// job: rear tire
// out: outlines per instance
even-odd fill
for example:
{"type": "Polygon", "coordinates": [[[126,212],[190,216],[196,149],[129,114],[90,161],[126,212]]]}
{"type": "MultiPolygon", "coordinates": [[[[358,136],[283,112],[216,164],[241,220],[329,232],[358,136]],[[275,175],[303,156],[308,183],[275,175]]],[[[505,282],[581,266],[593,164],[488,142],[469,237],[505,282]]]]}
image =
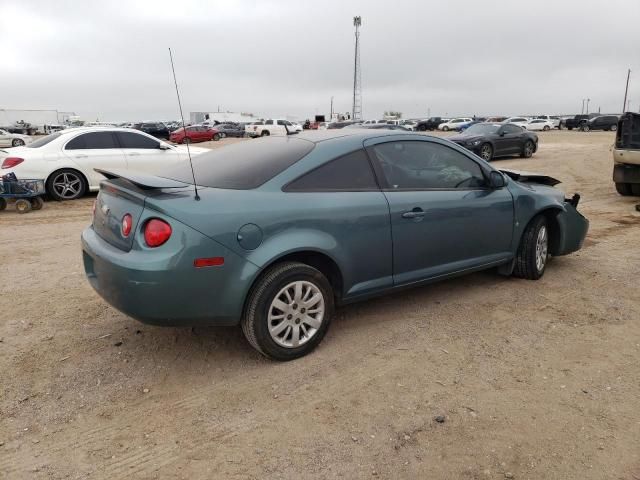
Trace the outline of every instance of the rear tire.
{"type": "Polygon", "coordinates": [[[40,197],[33,197],[30,199],[32,208],[35,211],[40,210],[44,207],[44,202],[42,198],[40,197]]]}
{"type": "Polygon", "coordinates": [[[585,124],[581,126],[581,131],[584,132],[588,132],[590,129],[590,127],[586,124],[585,124]]]}
{"type": "Polygon", "coordinates": [[[640,196],[640,184],[630,184],[631,191],[632,195],[636,196],[640,196]]]}
{"type": "Polygon", "coordinates": [[[449,127],[448,126],[444,126],[442,130],[446,132],[449,131],[449,127]]]}
{"type": "Polygon", "coordinates": [[[549,131],[550,129],[551,128],[547,125],[546,124],[543,128],[543,131],[549,131]]]}
{"type": "Polygon", "coordinates": [[[427,130],[427,129],[425,125],[422,125],[418,126],[418,131],[422,131],[423,132],[427,130]]]}
{"type": "Polygon", "coordinates": [[[615,183],[616,190],[620,195],[624,196],[628,196],[632,195],[632,191],[631,184],[627,183],[615,183]]]}
{"type": "Polygon", "coordinates": [[[262,131],[260,136],[269,136],[270,134],[271,133],[267,130],[264,130],[262,131]]]}
{"type": "Polygon", "coordinates": [[[12,146],[15,147],[21,146],[25,145],[25,142],[21,139],[14,139],[12,142],[12,146]]]}
{"type": "Polygon", "coordinates": [[[213,135],[213,140],[215,141],[219,141],[221,137],[220,134],[217,133],[213,135]]]}
{"type": "Polygon", "coordinates": [[[568,127],[568,130],[571,131],[573,130],[573,127],[568,127]]]}
{"type": "Polygon", "coordinates": [[[535,150],[535,146],[534,144],[531,140],[527,140],[524,145],[523,148],[521,155],[524,158],[530,158],[532,157],[535,150]]]}
{"type": "Polygon", "coordinates": [[[612,125],[610,128],[610,130],[615,132],[616,130],[617,132],[617,125],[612,125]]]}
{"type": "Polygon", "coordinates": [[[542,215],[538,215],[532,219],[525,229],[519,245],[515,260],[513,275],[517,277],[532,280],[537,280],[543,276],[548,259],[548,247],[549,233],[546,218],[542,215]]]}
{"type": "Polygon", "coordinates": [[[29,200],[25,199],[17,199],[15,205],[16,209],[18,213],[22,214],[30,212],[32,210],[32,206],[29,200]]]}
{"type": "Polygon", "coordinates": [[[329,327],[333,315],[334,305],[333,290],[327,279],[320,271],[305,264],[296,262],[284,262],[273,266],[259,278],[249,294],[241,323],[244,334],[251,346],[264,355],[275,360],[286,361],[301,357],[312,351],[321,341],[329,327]]]}
{"type": "Polygon", "coordinates": [[[0,198],[0,211],[2,211],[6,209],[7,207],[7,202],[4,198],[0,198]]]}
{"type": "Polygon", "coordinates": [[[88,187],[85,179],[81,173],[72,169],[62,169],[51,174],[47,180],[46,185],[46,191],[52,198],[58,201],[70,200],[74,200],[83,196],[86,192],[88,187]],[[68,184],[68,188],[63,187],[68,184]]]}

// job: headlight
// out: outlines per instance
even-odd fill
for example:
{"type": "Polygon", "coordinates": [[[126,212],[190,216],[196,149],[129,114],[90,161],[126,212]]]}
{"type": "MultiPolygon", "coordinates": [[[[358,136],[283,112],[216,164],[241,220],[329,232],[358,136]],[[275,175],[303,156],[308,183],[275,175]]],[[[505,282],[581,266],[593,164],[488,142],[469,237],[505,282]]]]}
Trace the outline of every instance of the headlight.
{"type": "Polygon", "coordinates": [[[480,144],[481,142],[481,140],[475,140],[467,142],[468,145],[472,146],[476,146],[480,144]]]}

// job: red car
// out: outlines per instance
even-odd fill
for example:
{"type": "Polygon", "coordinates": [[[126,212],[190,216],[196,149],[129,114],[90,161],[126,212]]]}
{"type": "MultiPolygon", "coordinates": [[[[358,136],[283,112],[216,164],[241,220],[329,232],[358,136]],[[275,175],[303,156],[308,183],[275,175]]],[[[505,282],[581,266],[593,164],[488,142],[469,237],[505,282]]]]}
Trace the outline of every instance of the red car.
{"type": "Polygon", "coordinates": [[[222,137],[216,129],[203,126],[187,126],[185,134],[185,128],[180,128],[172,132],[171,132],[169,140],[176,143],[190,143],[215,140],[213,141],[217,141],[222,137]]]}

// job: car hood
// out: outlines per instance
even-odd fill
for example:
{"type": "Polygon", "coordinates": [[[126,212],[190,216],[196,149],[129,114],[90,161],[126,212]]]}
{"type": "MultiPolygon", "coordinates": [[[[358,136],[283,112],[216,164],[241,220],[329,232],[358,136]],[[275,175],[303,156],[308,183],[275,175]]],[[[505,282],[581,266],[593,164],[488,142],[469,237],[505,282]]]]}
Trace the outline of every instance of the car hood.
{"type": "Polygon", "coordinates": [[[474,135],[458,134],[460,135],[455,135],[448,137],[448,140],[450,140],[454,142],[470,142],[476,140],[482,139],[485,138],[481,135],[474,135]]]}
{"type": "Polygon", "coordinates": [[[203,147],[199,147],[189,146],[189,148],[187,151],[187,146],[183,145],[177,145],[179,146],[175,146],[176,150],[180,153],[185,155],[189,152],[192,156],[197,155],[208,152],[211,150],[203,147]]]}
{"type": "Polygon", "coordinates": [[[537,173],[522,171],[506,169],[500,169],[500,171],[519,183],[532,183],[550,186],[552,187],[562,182],[561,181],[547,175],[537,173]]]}

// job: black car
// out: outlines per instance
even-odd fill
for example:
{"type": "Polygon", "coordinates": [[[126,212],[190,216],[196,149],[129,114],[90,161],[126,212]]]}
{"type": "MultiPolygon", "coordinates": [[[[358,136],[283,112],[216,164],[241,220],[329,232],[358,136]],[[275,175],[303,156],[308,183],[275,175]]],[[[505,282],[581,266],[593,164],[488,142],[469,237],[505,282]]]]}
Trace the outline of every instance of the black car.
{"type": "Polygon", "coordinates": [[[220,133],[222,137],[244,137],[245,133],[244,126],[236,123],[222,123],[215,126],[214,128],[220,133]]]}
{"type": "Polygon", "coordinates": [[[440,117],[430,117],[429,119],[423,120],[418,122],[415,127],[415,130],[420,131],[428,131],[426,130],[432,131],[437,129],[440,124],[445,120],[440,117]]]}
{"type": "Polygon", "coordinates": [[[349,121],[331,122],[327,127],[327,129],[339,129],[352,125],[357,122],[355,122],[350,120],[349,121]]]}
{"type": "Polygon", "coordinates": [[[164,123],[160,122],[143,122],[141,123],[137,123],[132,126],[132,128],[142,131],[157,138],[168,140],[170,136],[170,131],[164,123]]]}
{"type": "Polygon", "coordinates": [[[494,158],[504,156],[519,155],[525,158],[529,158],[537,151],[538,143],[538,139],[537,135],[522,128],[515,124],[483,123],[478,123],[470,127],[460,134],[448,137],[448,139],[472,151],[488,162],[494,158]]]}
{"type": "Polygon", "coordinates": [[[357,123],[351,124],[343,127],[349,129],[379,129],[392,130],[411,131],[409,128],[402,125],[389,124],[385,123],[369,124],[364,124],[357,123]]]}
{"type": "Polygon", "coordinates": [[[566,119],[560,123],[560,129],[565,128],[569,130],[573,130],[574,128],[578,129],[582,127],[582,125],[586,123],[591,119],[599,115],[597,114],[580,114],[570,118],[566,119]]]}
{"type": "Polygon", "coordinates": [[[612,131],[616,131],[619,118],[615,115],[601,115],[593,118],[584,123],[580,127],[581,131],[599,130],[612,131]]]}

